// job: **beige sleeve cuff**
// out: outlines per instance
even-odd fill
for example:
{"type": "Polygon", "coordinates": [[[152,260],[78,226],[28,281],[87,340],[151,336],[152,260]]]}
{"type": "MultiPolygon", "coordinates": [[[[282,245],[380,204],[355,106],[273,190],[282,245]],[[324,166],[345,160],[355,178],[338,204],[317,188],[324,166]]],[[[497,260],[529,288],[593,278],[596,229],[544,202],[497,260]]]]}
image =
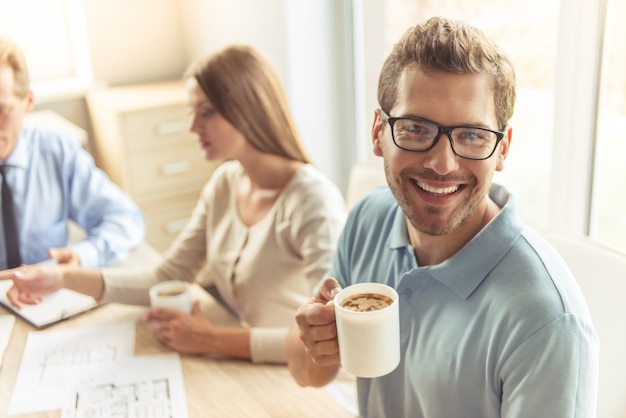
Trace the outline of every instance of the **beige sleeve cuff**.
{"type": "Polygon", "coordinates": [[[251,361],[254,363],[286,363],[285,346],[286,341],[289,330],[288,328],[265,328],[255,327],[250,330],[250,339],[251,361]]]}
{"type": "Polygon", "coordinates": [[[128,271],[121,269],[111,268],[109,269],[103,269],[102,273],[104,281],[104,292],[102,297],[99,302],[102,304],[109,302],[149,306],[150,302],[148,288],[159,281],[155,276],[153,272],[138,272],[128,271]]]}

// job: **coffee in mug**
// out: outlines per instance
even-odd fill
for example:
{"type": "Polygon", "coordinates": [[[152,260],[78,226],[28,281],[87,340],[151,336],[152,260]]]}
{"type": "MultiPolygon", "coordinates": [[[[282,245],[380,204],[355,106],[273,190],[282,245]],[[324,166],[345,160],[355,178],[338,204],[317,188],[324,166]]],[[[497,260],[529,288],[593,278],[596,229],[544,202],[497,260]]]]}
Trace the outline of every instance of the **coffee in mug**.
{"type": "Polygon", "coordinates": [[[187,290],[183,287],[177,289],[161,290],[156,293],[157,298],[158,297],[171,297],[179,295],[184,293],[187,290]]]}
{"type": "Polygon", "coordinates": [[[389,297],[385,295],[377,293],[360,293],[349,297],[344,300],[341,305],[344,308],[358,312],[368,312],[382,309],[392,304],[393,300],[389,297]]]}
{"type": "Polygon", "coordinates": [[[358,377],[371,378],[385,375],[393,371],[398,365],[400,361],[399,304],[397,292],[390,286],[380,283],[357,283],[341,290],[334,298],[335,313],[341,366],[350,373],[358,377]]]}

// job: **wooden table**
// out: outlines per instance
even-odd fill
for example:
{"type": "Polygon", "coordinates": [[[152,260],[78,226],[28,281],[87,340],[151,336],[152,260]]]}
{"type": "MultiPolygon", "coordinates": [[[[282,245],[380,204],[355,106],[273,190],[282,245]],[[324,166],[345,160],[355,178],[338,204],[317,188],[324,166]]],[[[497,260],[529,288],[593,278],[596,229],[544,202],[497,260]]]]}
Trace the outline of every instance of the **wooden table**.
{"type": "MultiPolygon", "coordinates": [[[[256,418],[305,417],[355,417],[352,413],[325,389],[298,387],[285,365],[254,364],[249,362],[229,359],[216,359],[198,356],[181,355],[181,360],[188,412],[190,418],[221,417],[252,417],[256,418]]],[[[135,355],[144,355],[164,353],[171,351],[156,341],[147,326],[139,322],[140,315],[145,311],[146,307],[117,304],[108,304],[53,326],[48,330],[57,330],[132,322],[136,324],[135,355]]],[[[27,334],[35,329],[18,317],[0,369],[0,416],[6,416],[26,340],[27,334]]],[[[205,292],[198,287],[195,291],[202,304],[203,313],[216,324],[238,326],[237,322],[205,292]]],[[[45,412],[13,416],[18,417],[60,417],[60,410],[45,412]]],[[[341,375],[339,382],[345,387],[352,384],[351,377],[341,375]]],[[[0,315],[9,312],[0,307],[0,315]]]]}

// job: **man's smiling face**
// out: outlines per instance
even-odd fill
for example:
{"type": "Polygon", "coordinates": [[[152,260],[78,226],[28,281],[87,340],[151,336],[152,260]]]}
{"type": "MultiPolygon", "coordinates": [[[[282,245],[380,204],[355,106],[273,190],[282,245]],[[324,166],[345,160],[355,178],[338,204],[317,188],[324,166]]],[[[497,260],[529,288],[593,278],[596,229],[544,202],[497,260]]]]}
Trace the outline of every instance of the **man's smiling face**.
{"type": "MultiPolygon", "coordinates": [[[[474,217],[481,217],[486,207],[488,194],[494,172],[503,168],[510,140],[510,131],[498,145],[493,155],[485,160],[471,160],[462,158],[454,154],[447,136],[443,133],[433,148],[424,152],[413,152],[400,149],[393,143],[390,126],[379,114],[376,118],[373,129],[374,154],[384,157],[386,177],[393,193],[413,227],[420,232],[432,235],[445,235],[457,229],[461,225],[474,217]]],[[[487,74],[456,74],[439,71],[423,71],[419,66],[410,66],[405,69],[399,81],[397,99],[389,113],[389,117],[419,117],[447,126],[469,125],[498,131],[494,99],[493,78],[487,74]]]]}

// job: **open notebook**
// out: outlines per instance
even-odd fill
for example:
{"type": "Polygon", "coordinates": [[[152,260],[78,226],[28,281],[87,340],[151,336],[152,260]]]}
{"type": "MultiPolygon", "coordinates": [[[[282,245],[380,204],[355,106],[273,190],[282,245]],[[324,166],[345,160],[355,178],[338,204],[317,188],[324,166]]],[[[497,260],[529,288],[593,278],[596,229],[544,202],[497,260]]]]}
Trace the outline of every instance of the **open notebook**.
{"type": "Polygon", "coordinates": [[[98,305],[94,298],[82,294],[68,289],[61,289],[51,294],[44,297],[41,303],[34,305],[24,305],[20,310],[13,307],[7,298],[6,293],[12,285],[12,280],[0,281],[0,303],[20,317],[39,329],[47,327],[75,315],[86,311],[98,305]]]}

